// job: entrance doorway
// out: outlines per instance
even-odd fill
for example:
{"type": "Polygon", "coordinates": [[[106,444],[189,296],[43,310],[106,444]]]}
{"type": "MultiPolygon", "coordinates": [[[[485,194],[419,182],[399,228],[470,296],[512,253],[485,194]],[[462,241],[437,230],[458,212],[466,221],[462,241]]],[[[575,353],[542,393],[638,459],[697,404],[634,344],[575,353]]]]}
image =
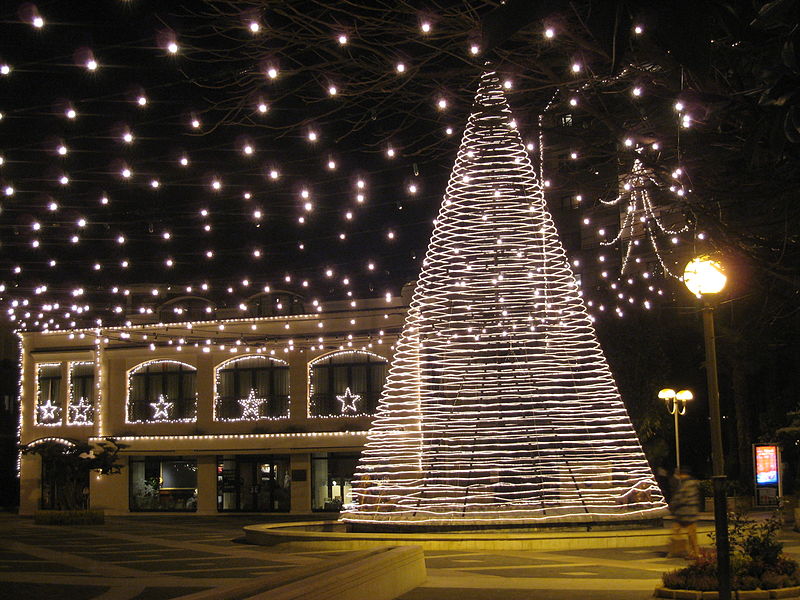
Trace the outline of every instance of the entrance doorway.
{"type": "Polygon", "coordinates": [[[239,455],[218,457],[217,474],[217,495],[218,511],[267,512],[288,512],[290,508],[290,492],[289,457],[285,455],[239,455]]]}

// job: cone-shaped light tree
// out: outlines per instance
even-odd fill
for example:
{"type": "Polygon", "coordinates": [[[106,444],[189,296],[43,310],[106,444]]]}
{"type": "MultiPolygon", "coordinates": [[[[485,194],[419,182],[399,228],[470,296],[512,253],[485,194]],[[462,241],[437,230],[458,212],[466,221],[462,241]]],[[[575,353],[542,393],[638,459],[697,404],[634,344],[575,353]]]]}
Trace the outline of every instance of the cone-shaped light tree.
{"type": "Polygon", "coordinates": [[[437,220],[376,416],[357,470],[353,505],[342,514],[343,521],[374,526],[465,526],[648,520],[663,515],[665,505],[614,382],[544,200],[543,192],[517,130],[497,75],[488,71],[482,78],[437,220]]]}

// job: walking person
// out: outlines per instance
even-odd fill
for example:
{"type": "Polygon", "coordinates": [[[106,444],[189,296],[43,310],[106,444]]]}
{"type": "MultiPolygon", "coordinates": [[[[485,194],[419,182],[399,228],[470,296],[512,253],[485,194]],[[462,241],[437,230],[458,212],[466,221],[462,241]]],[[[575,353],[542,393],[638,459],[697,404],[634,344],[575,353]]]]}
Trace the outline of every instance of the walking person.
{"type": "Polygon", "coordinates": [[[676,471],[676,486],[673,492],[669,506],[674,522],[669,547],[668,556],[678,556],[692,558],[698,555],[698,548],[696,526],[700,498],[698,482],[685,470],[676,471]],[[686,540],[681,536],[685,530],[686,540]],[[686,546],[688,541],[688,550],[686,546]]]}

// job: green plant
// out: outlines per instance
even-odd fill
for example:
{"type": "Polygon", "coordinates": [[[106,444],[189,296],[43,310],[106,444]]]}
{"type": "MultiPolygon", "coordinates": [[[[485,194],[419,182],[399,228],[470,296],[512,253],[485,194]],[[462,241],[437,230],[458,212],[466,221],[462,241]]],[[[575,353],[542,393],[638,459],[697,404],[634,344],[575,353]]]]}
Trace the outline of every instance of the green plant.
{"type": "Polygon", "coordinates": [[[65,511],[79,511],[85,508],[86,496],[86,483],[90,472],[94,471],[104,475],[119,473],[122,465],[117,462],[118,453],[125,446],[116,442],[113,438],[105,438],[105,440],[92,444],[72,440],[67,444],[49,440],[34,446],[21,446],[20,451],[24,454],[39,455],[50,467],[51,484],[55,487],[55,509],[65,511]]]}
{"type": "Polygon", "coordinates": [[[746,518],[743,513],[735,512],[729,516],[729,535],[730,545],[733,552],[741,554],[753,562],[769,565],[775,564],[783,549],[783,544],[776,538],[782,527],[782,519],[778,513],[771,515],[767,520],[757,521],[746,518]]]}
{"type": "MultiPolygon", "coordinates": [[[[797,585],[800,581],[800,565],[792,559],[783,555],[783,544],[776,538],[783,525],[779,511],[765,520],[758,521],[747,518],[744,514],[738,512],[729,514],[729,537],[732,554],[731,559],[731,569],[733,576],[733,589],[741,590],[772,589],[797,585]]],[[[673,589],[714,590],[717,585],[717,564],[715,551],[710,549],[701,549],[693,563],[687,567],[665,573],[662,577],[665,586],[673,589]]]]}
{"type": "Polygon", "coordinates": [[[759,579],[752,576],[746,575],[744,576],[735,576],[733,580],[733,588],[739,590],[756,590],[759,586],[759,579]]]}

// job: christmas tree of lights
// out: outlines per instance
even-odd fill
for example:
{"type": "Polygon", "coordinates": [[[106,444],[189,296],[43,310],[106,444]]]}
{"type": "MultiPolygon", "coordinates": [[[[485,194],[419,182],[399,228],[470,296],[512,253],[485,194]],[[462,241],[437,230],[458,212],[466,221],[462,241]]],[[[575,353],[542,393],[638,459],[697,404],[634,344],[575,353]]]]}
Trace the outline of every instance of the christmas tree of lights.
{"type": "Polygon", "coordinates": [[[497,74],[484,73],[435,225],[423,266],[372,428],[356,472],[353,503],[342,515],[342,521],[367,526],[461,526],[555,522],[572,523],[645,520],[662,516],[666,508],[606,362],[546,205],[541,187],[515,125],[497,74]]]}

